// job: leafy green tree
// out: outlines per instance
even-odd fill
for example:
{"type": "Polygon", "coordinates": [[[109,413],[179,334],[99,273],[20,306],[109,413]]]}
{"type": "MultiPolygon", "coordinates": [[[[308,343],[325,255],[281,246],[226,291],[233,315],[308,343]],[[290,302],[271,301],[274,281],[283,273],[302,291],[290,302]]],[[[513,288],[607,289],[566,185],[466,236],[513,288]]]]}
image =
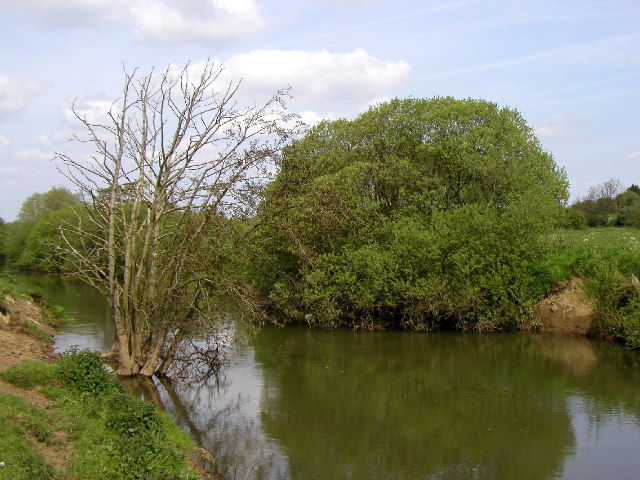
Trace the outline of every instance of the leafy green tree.
{"type": "Polygon", "coordinates": [[[22,222],[27,222],[34,221],[40,218],[44,215],[79,203],[79,198],[66,188],[58,186],[59,187],[53,187],[45,193],[35,193],[28,197],[23,203],[17,217],[17,221],[22,222]]]}
{"type": "Polygon", "coordinates": [[[640,213],[640,194],[633,190],[633,186],[616,196],[615,200],[618,209],[615,218],[615,226],[627,226],[636,227],[640,226],[640,222],[638,222],[638,213],[640,213]]]}
{"type": "MultiPolygon", "coordinates": [[[[5,250],[8,260],[24,268],[42,268],[44,264],[40,263],[45,259],[53,255],[54,244],[58,243],[59,236],[55,225],[51,224],[52,219],[56,217],[55,212],[79,206],[79,197],[64,187],[53,187],[45,193],[35,193],[28,197],[23,203],[15,221],[7,225],[5,250]],[[44,230],[48,231],[47,235],[43,235],[44,230]]],[[[52,270],[52,264],[48,263],[44,270],[52,270]]]]}
{"type": "Polygon", "coordinates": [[[528,266],[544,249],[544,234],[559,221],[568,195],[566,178],[517,112],[485,101],[436,98],[396,100],[377,106],[352,121],[322,122],[285,150],[277,178],[268,188],[258,218],[267,224],[256,247],[256,260],[253,264],[255,285],[274,311],[291,320],[330,326],[347,324],[357,328],[380,328],[389,325],[421,330],[447,324],[462,327],[492,328],[502,321],[512,321],[527,315],[537,282],[526,274],[528,266]]]}
{"type": "Polygon", "coordinates": [[[574,203],[571,208],[581,211],[585,216],[588,226],[595,227],[610,225],[621,226],[631,226],[627,218],[633,218],[633,212],[640,200],[640,188],[634,185],[623,191],[621,181],[611,178],[599,184],[594,185],[590,188],[586,197],[574,203]]]}
{"type": "MultiPolygon", "coordinates": [[[[61,227],[69,228],[70,224],[76,226],[87,220],[87,211],[83,206],[77,205],[73,207],[68,207],[44,214],[32,225],[26,238],[23,249],[15,261],[16,265],[28,269],[35,268],[42,271],[59,273],[65,270],[66,259],[62,252],[65,243],[61,233],[61,227]]],[[[94,232],[96,238],[100,237],[100,232],[94,232]]]]}

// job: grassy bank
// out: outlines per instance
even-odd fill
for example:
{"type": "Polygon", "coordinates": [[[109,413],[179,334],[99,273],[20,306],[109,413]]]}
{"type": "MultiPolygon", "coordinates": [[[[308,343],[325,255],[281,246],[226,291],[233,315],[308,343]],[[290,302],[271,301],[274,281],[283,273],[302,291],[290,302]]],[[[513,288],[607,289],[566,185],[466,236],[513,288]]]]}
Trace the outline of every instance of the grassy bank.
{"type": "Polygon", "coordinates": [[[95,352],[72,351],[55,359],[50,350],[52,327],[60,321],[60,308],[47,306],[38,292],[30,291],[8,277],[0,275],[0,338],[3,346],[0,353],[0,480],[119,480],[138,479],[159,480],[200,479],[187,461],[193,452],[190,442],[169,417],[150,404],[138,400],[126,394],[114,375],[105,369],[102,358],[95,352]]]}
{"type": "Polygon", "coordinates": [[[582,230],[560,230],[553,237],[554,244],[541,268],[553,284],[577,275],[584,280],[587,293],[597,312],[596,324],[594,333],[606,338],[619,341],[632,348],[640,348],[640,257],[640,230],[625,228],[594,228],[582,230]]]}
{"type": "Polygon", "coordinates": [[[103,479],[107,480],[142,479],[195,479],[199,478],[185,460],[190,452],[190,442],[170,419],[151,405],[133,398],[125,393],[113,375],[104,370],[101,358],[95,353],[83,351],[66,354],[53,365],[38,361],[26,362],[12,367],[0,374],[1,379],[19,388],[40,392],[50,403],[42,407],[10,394],[0,394],[0,424],[4,433],[0,440],[1,461],[6,465],[0,469],[0,479],[24,480],[69,479],[103,479]]]}

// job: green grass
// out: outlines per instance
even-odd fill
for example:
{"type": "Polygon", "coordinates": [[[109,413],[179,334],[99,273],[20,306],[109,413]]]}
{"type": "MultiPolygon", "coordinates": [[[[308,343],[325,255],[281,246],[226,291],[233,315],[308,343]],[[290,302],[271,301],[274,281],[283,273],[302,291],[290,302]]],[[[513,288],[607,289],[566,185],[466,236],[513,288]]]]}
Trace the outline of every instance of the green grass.
{"type": "Polygon", "coordinates": [[[627,228],[591,228],[582,230],[559,230],[551,235],[551,244],[547,255],[541,263],[540,267],[549,271],[552,283],[557,283],[576,275],[584,275],[594,262],[603,262],[618,269],[622,274],[630,277],[631,275],[640,276],[640,230],[627,228]]]}
{"type": "Polygon", "coordinates": [[[0,375],[2,379],[18,387],[38,389],[54,401],[54,407],[45,410],[10,395],[0,395],[0,460],[7,465],[0,469],[0,479],[26,479],[142,480],[147,479],[194,480],[198,478],[185,461],[190,449],[190,442],[167,415],[157,410],[153,405],[138,400],[125,394],[113,375],[106,372],[97,353],[70,352],[54,365],[33,361],[12,367],[0,375]],[[38,446],[73,452],[64,471],[56,470],[45,462],[38,446]]]}
{"type": "Polygon", "coordinates": [[[46,443],[50,437],[51,425],[44,410],[14,396],[0,393],[0,454],[0,461],[5,462],[5,466],[0,469],[0,479],[23,480],[42,480],[53,479],[53,469],[47,465],[37,447],[37,443],[46,443]]]}
{"type": "Polygon", "coordinates": [[[640,256],[640,230],[636,229],[617,227],[608,227],[606,228],[593,228],[581,230],[561,230],[556,232],[553,237],[554,242],[560,247],[566,248],[578,251],[595,253],[605,259],[612,260],[616,260],[628,256],[640,256]]]}
{"type": "Polygon", "coordinates": [[[12,384],[20,388],[29,389],[39,385],[42,386],[50,384],[56,380],[57,374],[54,367],[52,365],[39,361],[27,361],[14,366],[0,374],[0,379],[12,384]]]}
{"type": "Polygon", "coordinates": [[[597,312],[595,332],[601,336],[619,341],[632,348],[640,348],[640,257],[640,230],[627,228],[594,228],[582,230],[559,230],[552,237],[552,246],[547,256],[539,266],[546,276],[556,282],[575,276],[584,279],[587,293],[597,312]]]}

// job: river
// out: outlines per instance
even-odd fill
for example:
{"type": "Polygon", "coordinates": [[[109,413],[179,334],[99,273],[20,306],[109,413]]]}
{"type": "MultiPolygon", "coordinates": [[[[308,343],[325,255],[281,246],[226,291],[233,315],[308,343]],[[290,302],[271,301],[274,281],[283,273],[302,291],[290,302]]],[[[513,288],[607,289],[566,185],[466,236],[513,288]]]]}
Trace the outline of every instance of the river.
{"type": "MultiPolygon", "coordinates": [[[[640,478],[640,356],[612,344],[573,337],[507,334],[411,333],[397,332],[369,333],[267,327],[260,330],[246,347],[233,351],[221,377],[199,385],[156,381],[157,391],[139,394],[154,397],[194,439],[215,454],[218,467],[228,479],[367,480],[459,479],[524,480],[615,478],[619,480],[640,478]]],[[[51,303],[64,306],[72,318],[55,337],[57,351],[73,345],[100,350],[108,348],[112,338],[105,301],[94,290],[79,283],[51,276],[21,276],[22,280],[43,289],[51,303]]]]}

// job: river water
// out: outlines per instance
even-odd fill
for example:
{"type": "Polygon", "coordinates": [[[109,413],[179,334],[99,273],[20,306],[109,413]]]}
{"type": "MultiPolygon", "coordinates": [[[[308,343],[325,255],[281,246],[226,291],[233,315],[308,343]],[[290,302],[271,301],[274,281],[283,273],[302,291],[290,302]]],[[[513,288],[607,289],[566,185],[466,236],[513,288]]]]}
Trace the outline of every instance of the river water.
{"type": "MultiPolygon", "coordinates": [[[[267,327],[258,332],[247,347],[231,352],[230,363],[219,379],[196,385],[156,382],[156,389],[139,393],[160,403],[195,440],[214,454],[219,469],[230,479],[368,480],[451,479],[523,480],[570,479],[640,479],[640,356],[614,345],[575,337],[498,334],[484,335],[449,333],[416,334],[399,332],[371,333],[267,327]]],[[[105,301],[94,291],[77,282],[39,275],[22,279],[43,289],[52,303],[64,306],[73,318],[56,336],[56,348],[63,351],[71,345],[100,350],[108,348],[112,338],[105,301]]]]}

